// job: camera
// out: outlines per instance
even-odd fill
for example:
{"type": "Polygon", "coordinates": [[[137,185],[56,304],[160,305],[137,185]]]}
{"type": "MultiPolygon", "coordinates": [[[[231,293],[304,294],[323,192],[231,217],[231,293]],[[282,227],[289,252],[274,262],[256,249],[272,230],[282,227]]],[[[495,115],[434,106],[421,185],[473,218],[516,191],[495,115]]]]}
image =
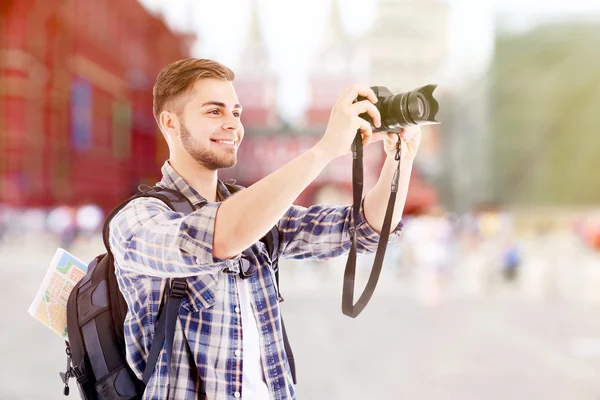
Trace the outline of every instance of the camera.
{"type": "MultiPolygon", "coordinates": [[[[381,126],[377,128],[374,126],[371,117],[366,113],[359,115],[370,123],[374,132],[378,132],[382,131],[399,133],[403,127],[414,125],[419,125],[440,124],[434,119],[439,109],[439,104],[433,96],[433,92],[438,85],[430,84],[405,93],[393,94],[387,87],[381,86],[372,86],[371,88],[377,97],[378,101],[375,105],[381,114],[381,126]]],[[[365,99],[360,97],[356,101],[365,99]]]]}

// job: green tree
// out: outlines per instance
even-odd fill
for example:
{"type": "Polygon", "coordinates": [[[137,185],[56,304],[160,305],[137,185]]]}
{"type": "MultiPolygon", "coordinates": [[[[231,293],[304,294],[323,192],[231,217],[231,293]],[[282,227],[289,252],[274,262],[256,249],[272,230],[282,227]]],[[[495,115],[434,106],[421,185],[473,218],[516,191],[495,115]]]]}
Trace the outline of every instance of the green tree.
{"type": "Polygon", "coordinates": [[[504,204],[578,205],[600,203],[600,180],[595,176],[600,169],[600,53],[600,24],[580,24],[544,25],[521,36],[504,36],[498,38],[491,73],[493,152],[494,197],[504,204]]]}

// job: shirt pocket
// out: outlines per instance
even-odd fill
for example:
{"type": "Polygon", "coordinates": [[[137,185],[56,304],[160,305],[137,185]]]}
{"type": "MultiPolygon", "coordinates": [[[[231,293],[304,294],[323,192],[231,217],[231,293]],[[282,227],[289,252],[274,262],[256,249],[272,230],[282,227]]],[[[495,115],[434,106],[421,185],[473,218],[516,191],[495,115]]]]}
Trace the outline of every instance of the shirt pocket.
{"type": "Polygon", "coordinates": [[[195,276],[187,278],[188,287],[186,293],[182,298],[181,303],[181,311],[193,313],[209,309],[215,304],[215,290],[218,283],[218,274],[211,274],[209,275],[195,276]]]}

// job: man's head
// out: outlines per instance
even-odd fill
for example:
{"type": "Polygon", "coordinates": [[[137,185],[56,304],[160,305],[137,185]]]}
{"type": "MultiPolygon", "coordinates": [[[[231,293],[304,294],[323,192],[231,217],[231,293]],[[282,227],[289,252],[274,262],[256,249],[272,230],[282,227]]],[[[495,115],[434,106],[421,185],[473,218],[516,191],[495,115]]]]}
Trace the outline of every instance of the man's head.
{"type": "Polygon", "coordinates": [[[209,170],[233,167],[237,161],[237,150],[244,136],[244,131],[240,119],[242,110],[233,86],[234,74],[230,69],[213,60],[192,58],[178,61],[167,66],[159,73],[153,90],[154,100],[153,112],[159,126],[169,145],[171,160],[183,162],[195,161],[209,170]]]}

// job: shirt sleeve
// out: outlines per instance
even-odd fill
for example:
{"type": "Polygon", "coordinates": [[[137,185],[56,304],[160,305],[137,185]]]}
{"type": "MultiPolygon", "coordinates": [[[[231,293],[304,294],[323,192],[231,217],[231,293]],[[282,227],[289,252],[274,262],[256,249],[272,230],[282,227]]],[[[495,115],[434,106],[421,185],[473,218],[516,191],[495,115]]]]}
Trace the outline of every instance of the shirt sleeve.
{"type": "MultiPolygon", "coordinates": [[[[319,259],[326,259],[339,256],[348,253],[351,247],[351,233],[354,229],[352,222],[353,206],[338,206],[316,205],[308,208],[297,206],[290,207],[278,225],[281,241],[281,254],[282,258],[304,259],[314,258],[319,259]]],[[[361,203],[358,220],[356,224],[357,252],[362,254],[376,252],[380,236],[370,225],[364,216],[364,198],[361,203]]],[[[388,243],[397,240],[401,233],[403,225],[401,221],[390,233],[388,243]]]]}
{"type": "Polygon", "coordinates": [[[221,203],[208,203],[190,214],[184,214],[173,211],[162,201],[152,198],[140,198],[132,201],[114,217],[109,226],[110,230],[109,241],[112,254],[120,268],[140,274],[159,277],[182,277],[216,272],[227,269],[232,272],[239,272],[239,255],[231,259],[223,260],[213,256],[212,250],[216,213],[221,203]]]}

